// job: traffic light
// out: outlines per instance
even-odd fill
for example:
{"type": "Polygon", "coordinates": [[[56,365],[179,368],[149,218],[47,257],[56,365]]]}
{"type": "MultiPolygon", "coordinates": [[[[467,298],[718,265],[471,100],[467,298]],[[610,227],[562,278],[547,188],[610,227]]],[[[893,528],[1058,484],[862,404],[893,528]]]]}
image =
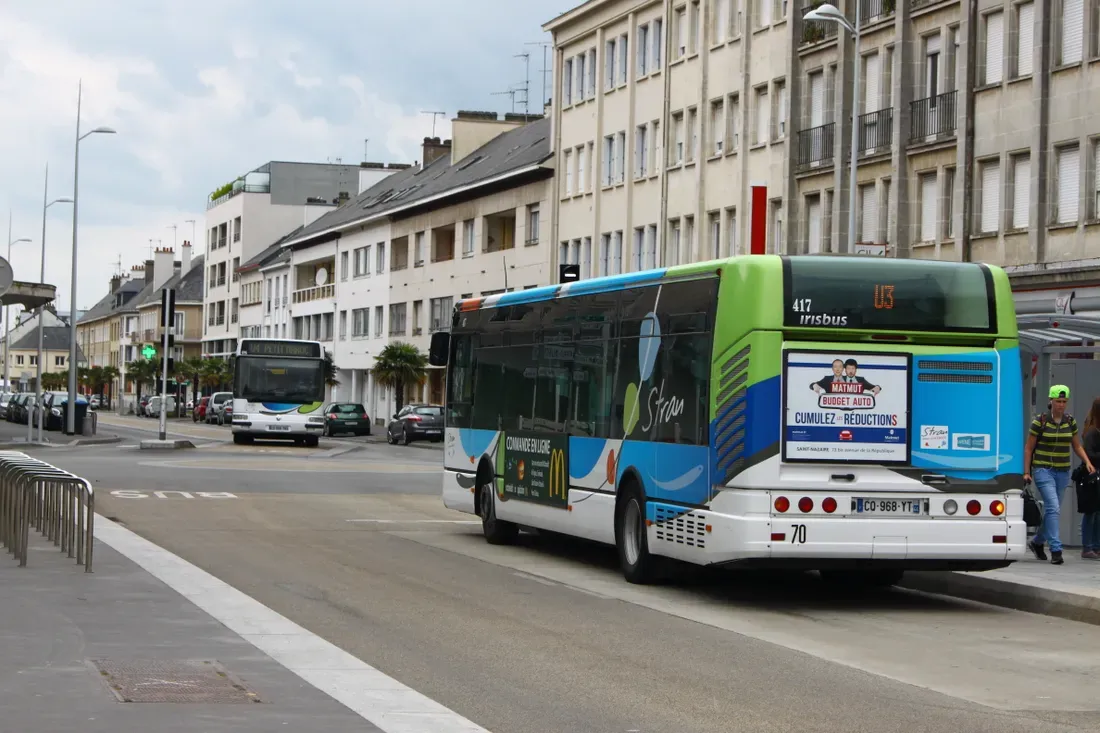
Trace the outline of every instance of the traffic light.
{"type": "Polygon", "coordinates": [[[573,282],[580,279],[580,269],[579,264],[561,264],[559,267],[559,283],[562,284],[573,282]]]}

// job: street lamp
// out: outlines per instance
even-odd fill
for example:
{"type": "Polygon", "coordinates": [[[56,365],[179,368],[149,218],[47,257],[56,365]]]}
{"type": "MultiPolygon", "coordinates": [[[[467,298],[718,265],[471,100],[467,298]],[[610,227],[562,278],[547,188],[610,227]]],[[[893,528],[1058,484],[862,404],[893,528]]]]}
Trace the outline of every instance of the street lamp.
{"type": "Polygon", "coordinates": [[[80,115],[82,91],[82,81],[78,86],[78,99],[76,121],[76,132],[74,160],[73,229],[72,260],[71,264],[70,323],[68,398],[68,407],[65,433],[69,435],[75,434],[75,422],[78,362],[77,357],[77,340],[76,335],[78,256],[77,242],[78,238],[78,186],[80,141],[89,136],[97,133],[114,134],[115,130],[108,127],[98,127],[82,135],[80,131],[80,115]]]}
{"type": "MultiPolygon", "coordinates": [[[[41,251],[40,282],[45,283],[46,233],[47,210],[50,206],[60,203],[73,203],[73,199],[66,197],[59,198],[48,202],[48,163],[45,176],[44,188],[41,251]]],[[[44,316],[46,309],[44,304],[39,309],[37,357],[36,394],[36,405],[41,404],[43,367],[44,316]]],[[[38,441],[42,443],[43,435],[44,416],[39,415],[38,428],[38,441]]],[[[74,315],[70,314],[70,329],[75,329],[74,315]]]]}
{"type": "Polygon", "coordinates": [[[856,240],[857,153],[858,149],[858,110],[861,91],[859,62],[860,58],[860,0],[855,0],[855,27],[851,24],[842,12],[834,5],[825,3],[809,11],[803,16],[804,20],[834,22],[841,26],[853,36],[854,43],[853,64],[852,131],[851,135],[848,234],[848,254],[854,253],[856,240]]]}
{"type": "MultiPolygon", "coordinates": [[[[10,334],[9,327],[11,306],[9,305],[4,308],[5,321],[4,324],[4,390],[11,390],[9,375],[10,349],[10,334]]],[[[11,260],[11,249],[13,244],[32,241],[26,238],[21,238],[13,240],[11,237],[12,219],[10,211],[9,213],[9,223],[7,253],[7,259],[10,264],[11,260]]]]}

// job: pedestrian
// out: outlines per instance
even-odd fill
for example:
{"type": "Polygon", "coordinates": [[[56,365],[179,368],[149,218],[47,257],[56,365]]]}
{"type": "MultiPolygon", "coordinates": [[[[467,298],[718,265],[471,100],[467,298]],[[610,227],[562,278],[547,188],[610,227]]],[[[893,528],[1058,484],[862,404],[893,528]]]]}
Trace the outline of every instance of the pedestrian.
{"type": "Polygon", "coordinates": [[[1071,452],[1079,456],[1090,475],[1096,471],[1078,436],[1078,425],[1074,417],[1066,412],[1070,391],[1066,385],[1055,385],[1050,388],[1048,411],[1035,417],[1031,424],[1025,448],[1024,482],[1030,482],[1033,477],[1044,503],[1044,515],[1042,524],[1029,546],[1039,560],[1047,560],[1044,544],[1049,541],[1051,551],[1050,562],[1055,565],[1063,565],[1062,544],[1059,536],[1060,506],[1070,478],[1071,452]]]}
{"type": "MultiPolygon", "coordinates": [[[[1083,549],[1081,558],[1096,560],[1100,559],[1100,475],[1089,473],[1076,482],[1078,509],[1082,514],[1081,528],[1083,549]]],[[[1082,442],[1086,453],[1095,466],[1100,458],[1100,398],[1095,398],[1085,422],[1082,435],[1082,442]]]]}

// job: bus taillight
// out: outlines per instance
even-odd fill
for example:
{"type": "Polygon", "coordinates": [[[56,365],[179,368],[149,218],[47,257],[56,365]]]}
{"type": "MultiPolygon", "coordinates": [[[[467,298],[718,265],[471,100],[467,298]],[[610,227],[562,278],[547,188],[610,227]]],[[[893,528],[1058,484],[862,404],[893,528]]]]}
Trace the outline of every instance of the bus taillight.
{"type": "Polygon", "coordinates": [[[967,509],[968,513],[972,516],[979,514],[981,510],[981,505],[979,501],[975,500],[970,500],[967,504],[967,509]]]}
{"type": "Polygon", "coordinates": [[[995,516],[1001,516],[1005,510],[1005,506],[1003,501],[999,500],[994,500],[990,505],[990,509],[991,513],[995,516]]]}
{"type": "Polygon", "coordinates": [[[814,503],[812,499],[808,497],[804,497],[799,500],[798,506],[800,511],[804,513],[807,513],[813,510],[814,503]]]}
{"type": "Polygon", "coordinates": [[[835,512],[837,508],[837,502],[833,497],[828,497],[822,502],[822,507],[825,512],[830,514],[835,512]]]}
{"type": "Polygon", "coordinates": [[[774,505],[775,509],[780,513],[784,513],[788,511],[790,507],[790,501],[785,497],[779,497],[775,500],[774,505]]]}

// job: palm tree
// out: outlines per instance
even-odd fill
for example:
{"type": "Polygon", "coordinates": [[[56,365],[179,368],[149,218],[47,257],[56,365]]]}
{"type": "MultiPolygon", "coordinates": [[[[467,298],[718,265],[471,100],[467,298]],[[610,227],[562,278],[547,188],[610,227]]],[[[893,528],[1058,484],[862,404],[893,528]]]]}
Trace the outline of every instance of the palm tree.
{"type": "Polygon", "coordinates": [[[81,369],[81,379],[85,385],[90,388],[92,394],[101,394],[105,381],[103,374],[102,367],[96,366],[81,369]]]}
{"type": "Polygon", "coordinates": [[[142,385],[146,383],[155,384],[157,376],[159,372],[159,359],[148,360],[143,358],[134,361],[129,364],[127,368],[128,374],[135,384],[136,394],[136,404],[141,405],[142,385]]]}
{"type": "Polygon", "coordinates": [[[382,385],[395,388],[396,411],[400,411],[404,404],[404,392],[407,384],[423,384],[427,378],[428,357],[411,344],[399,341],[386,345],[379,354],[372,370],[375,379],[382,385]]]}
{"type": "Polygon", "coordinates": [[[107,388],[107,394],[104,409],[110,409],[111,399],[113,395],[113,386],[115,382],[120,376],[120,372],[118,368],[113,366],[105,366],[100,368],[102,377],[107,388]]]}
{"type": "Polygon", "coordinates": [[[201,358],[193,357],[184,360],[176,364],[177,377],[183,377],[185,381],[191,382],[193,396],[193,400],[196,405],[199,401],[199,396],[201,383],[205,368],[205,363],[201,358]]]}
{"type": "Polygon", "coordinates": [[[204,387],[208,387],[217,391],[223,391],[226,385],[232,385],[233,379],[233,375],[230,369],[228,362],[219,358],[208,359],[203,361],[203,367],[201,376],[201,380],[204,387]]]}

